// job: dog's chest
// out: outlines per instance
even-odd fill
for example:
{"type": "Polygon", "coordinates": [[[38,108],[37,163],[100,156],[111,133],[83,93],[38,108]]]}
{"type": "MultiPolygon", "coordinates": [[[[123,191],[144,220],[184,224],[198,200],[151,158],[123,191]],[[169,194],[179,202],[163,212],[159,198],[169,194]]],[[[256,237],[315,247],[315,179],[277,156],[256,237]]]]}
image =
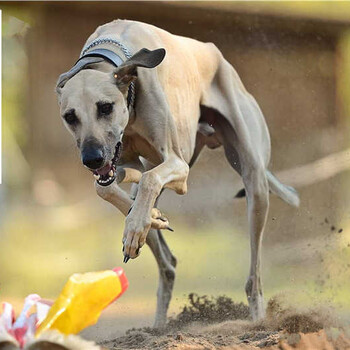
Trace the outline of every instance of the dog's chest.
{"type": "Polygon", "coordinates": [[[160,164],[163,160],[163,156],[160,151],[155,148],[150,141],[135,133],[131,135],[125,135],[123,139],[123,152],[127,152],[125,153],[136,156],[141,156],[146,159],[151,163],[155,165],[160,164]]]}

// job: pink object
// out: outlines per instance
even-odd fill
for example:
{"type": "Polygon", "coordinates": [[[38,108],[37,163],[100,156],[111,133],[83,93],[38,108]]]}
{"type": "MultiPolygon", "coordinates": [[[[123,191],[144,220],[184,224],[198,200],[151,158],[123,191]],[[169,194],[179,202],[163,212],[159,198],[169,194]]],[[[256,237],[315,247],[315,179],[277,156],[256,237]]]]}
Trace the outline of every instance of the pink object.
{"type": "Polygon", "coordinates": [[[8,330],[12,328],[12,325],[15,320],[15,313],[13,308],[12,305],[6,302],[3,302],[2,305],[2,312],[0,317],[0,321],[4,326],[6,330],[8,330]]]}
{"type": "Polygon", "coordinates": [[[34,338],[36,329],[46,316],[51,306],[52,302],[42,299],[38,294],[31,294],[25,298],[23,309],[17,319],[15,317],[15,313],[12,305],[6,302],[2,303],[2,309],[0,315],[0,328],[4,328],[17,344],[22,348],[26,342],[34,338]],[[33,307],[36,307],[36,313],[30,313],[33,307]]]}

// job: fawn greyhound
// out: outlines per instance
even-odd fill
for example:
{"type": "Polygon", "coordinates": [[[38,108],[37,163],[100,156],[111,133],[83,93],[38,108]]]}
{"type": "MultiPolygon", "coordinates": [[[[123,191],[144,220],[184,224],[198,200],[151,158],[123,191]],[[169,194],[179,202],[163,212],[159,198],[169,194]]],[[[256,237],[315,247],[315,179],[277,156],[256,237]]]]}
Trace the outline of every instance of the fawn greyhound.
{"type": "Polygon", "coordinates": [[[65,125],[75,138],[83,163],[94,175],[97,194],[120,210],[126,217],[123,238],[124,263],[139,256],[141,247],[147,242],[159,265],[159,282],[155,327],[164,326],[174,283],[176,260],[165,241],[160,229],[170,229],[168,221],[156,207],[156,201],[163,188],[169,188],[180,194],[186,194],[189,170],[204,146],[215,148],[222,145],[228,162],[242,177],[245,189],[239,194],[246,195],[251,247],[251,262],[249,276],[245,287],[253,320],[264,318],[263,294],[260,275],[261,243],[269,205],[269,190],[291,205],[298,206],[300,200],[294,188],[281,184],[267,169],[270,158],[270,137],[263,115],[255,99],[247,92],[235,70],[215,45],[175,35],[151,25],[127,20],[117,20],[101,26],[89,37],[76,64],[67,72],[60,76],[56,88],[62,117],[65,125]],[[122,182],[133,183],[129,195],[117,185],[122,182]]]}

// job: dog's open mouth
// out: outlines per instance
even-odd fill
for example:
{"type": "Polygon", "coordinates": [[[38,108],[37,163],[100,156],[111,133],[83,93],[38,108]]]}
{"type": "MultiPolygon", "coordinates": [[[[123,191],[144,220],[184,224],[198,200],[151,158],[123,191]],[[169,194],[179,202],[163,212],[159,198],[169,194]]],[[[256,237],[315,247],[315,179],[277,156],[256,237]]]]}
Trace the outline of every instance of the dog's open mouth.
{"type": "Polygon", "coordinates": [[[118,142],[115,148],[115,152],[113,158],[106,165],[99,169],[93,171],[94,176],[98,184],[102,186],[107,186],[113,183],[116,177],[116,166],[118,161],[120,157],[122,146],[121,142],[118,142]]]}

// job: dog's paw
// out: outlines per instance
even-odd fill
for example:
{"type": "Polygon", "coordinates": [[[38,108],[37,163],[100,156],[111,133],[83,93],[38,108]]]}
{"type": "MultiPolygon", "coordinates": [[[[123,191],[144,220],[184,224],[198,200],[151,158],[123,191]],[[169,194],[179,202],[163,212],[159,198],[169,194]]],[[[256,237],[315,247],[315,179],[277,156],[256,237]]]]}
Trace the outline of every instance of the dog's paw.
{"type": "Polygon", "coordinates": [[[167,218],[161,213],[159,209],[155,208],[153,208],[151,212],[151,227],[155,229],[166,229],[171,231],[175,231],[169,226],[169,222],[167,218]]]}
{"type": "Polygon", "coordinates": [[[140,248],[145,244],[148,232],[151,227],[151,218],[146,216],[138,215],[132,210],[128,215],[125,222],[125,227],[123,237],[123,252],[125,257],[124,262],[127,262],[127,260],[137,258],[140,254],[140,248]]]}
{"type": "Polygon", "coordinates": [[[144,217],[137,215],[131,210],[128,215],[125,222],[125,228],[123,238],[123,244],[124,262],[126,263],[130,258],[132,259],[136,258],[140,255],[140,251],[141,247],[145,244],[148,232],[151,227],[157,229],[167,229],[173,232],[173,229],[169,226],[169,222],[167,218],[165,218],[159,210],[154,207],[151,212],[151,217],[149,218],[144,217]]]}

